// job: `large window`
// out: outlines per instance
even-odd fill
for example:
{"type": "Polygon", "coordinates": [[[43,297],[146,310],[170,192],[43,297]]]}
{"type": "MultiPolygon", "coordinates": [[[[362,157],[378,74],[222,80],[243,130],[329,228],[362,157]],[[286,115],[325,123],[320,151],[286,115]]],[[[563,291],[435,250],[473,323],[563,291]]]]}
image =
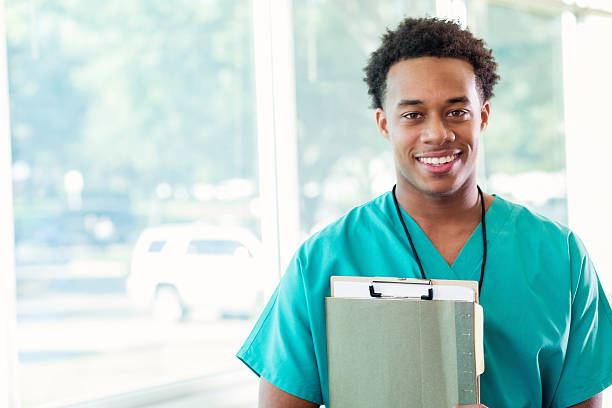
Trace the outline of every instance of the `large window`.
{"type": "Polygon", "coordinates": [[[19,367],[22,405],[26,408],[51,403],[85,400],[198,376],[210,376],[220,394],[206,406],[220,404],[231,393],[233,402],[253,406],[255,379],[245,372],[233,356],[250,329],[263,300],[257,285],[260,226],[255,204],[258,193],[256,125],[251,13],[247,1],[163,2],[113,0],[104,2],[42,1],[7,1],[6,19],[13,156],[19,367]],[[214,378],[234,372],[247,393],[236,392],[234,382],[224,385],[214,378]]]}

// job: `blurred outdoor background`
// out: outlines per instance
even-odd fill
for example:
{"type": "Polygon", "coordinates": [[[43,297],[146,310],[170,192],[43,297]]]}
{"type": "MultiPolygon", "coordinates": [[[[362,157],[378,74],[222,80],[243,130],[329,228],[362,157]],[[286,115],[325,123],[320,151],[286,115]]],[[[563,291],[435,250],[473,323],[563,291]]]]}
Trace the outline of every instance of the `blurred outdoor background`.
{"type": "MultiPolygon", "coordinates": [[[[258,379],[234,357],[283,269],[284,259],[304,239],[351,208],[390,190],[395,180],[389,147],[377,131],[362,71],[381,34],[407,16],[445,16],[459,19],[494,50],[501,78],[492,101],[492,117],[481,147],[479,183],[488,191],[521,203],[559,222],[572,224],[568,201],[568,131],[568,89],[597,89],[571,82],[568,55],[572,44],[601,44],[612,36],[612,8],[605,1],[580,2],[547,1],[535,7],[526,1],[330,0],[283,1],[288,12],[281,23],[270,17],[271,3],[257,0],[145,1],[4,0],[9,89],[17,302],[17,344],[19,355],[19,398],[23,408],[61,406],[141,392],[155,392],[197,381],[199,407],[254,407],[258,379]],[[265,67],[283,57],[289,68],[277,73],[265,67]],[[292,241],[265,231],[291,227],[292,241]],[[280,117],[274,105],[294,106],[293,115],[280,117]],[[272,89],[276,80],[292,85],[282,95],[272,89]],[[279,163],[284,156],[293,168],[275,168],[266,155],[279,163]],[[277,113],[271,133],[261,123],[277,113]],[[273,153],[264,140],[278,141],[273,153]]],[[[604,247],[595,245],[594,256],[605,291],[612,292],[612,260],[604,247]]],[[[583,54],[582,65],[612,67],[610,52],[583,54]]],[[[583,231],[587,246],[604,238],[603,231],[583,231]]],[[[146,406],[195,407],[175,401],[146,406]]],[[[591,74],[604,78],[603,70],[591,74]]]]}

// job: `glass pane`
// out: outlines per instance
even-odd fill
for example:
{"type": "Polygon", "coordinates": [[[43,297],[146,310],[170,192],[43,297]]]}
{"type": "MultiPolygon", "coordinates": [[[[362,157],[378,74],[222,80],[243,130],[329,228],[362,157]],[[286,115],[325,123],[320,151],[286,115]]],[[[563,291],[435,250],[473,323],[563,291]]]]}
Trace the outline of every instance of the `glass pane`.
{"type": "Polygon", "coordinates": [[[129,1],[79,2],[69,1],[8,1],[6,7],[13,154],[19,358],[22,407],[84,400],[204,375],[213,384],[205,407],[255,406],[257,379],[233,356],[249,332],[262,304],[258,252],[260,229],[257,209],[257,148],[250,2],[246,0],[213,0],[198,2],[129,1]],[[190,241],[205,246],[205,256],[186,257],[190,241]]]}
{"type": "Polygon", "coordinates": [[[377,130],[373,111],[368,108],[370,103],[363,71],[370,53],[376,48],[386,27],[394,28],[403,16],[435,15],[435,0],[405,1],[355,1],[347,2],[310,0],[294,3],[296,91],[301,221],[302,234],[308,235],[343,214],[352,207],[390,189],[394,182],[393,160],[388,146],[377,130]]]}
{"type": "Polygon", "coordinates": [[[484,155],[484,168],[488,189],[509,199],[523,204],[544,215],[567,224],[567,209],[565,167],[565,154],[561,22],[560,14],[538,14],[519,9],[490,4],[479,14],[480,9],[474,9],[470,23],[477,35],[482,36],[493,53],[499,65],[498,72],[501,78],[495,89],[495,95],[491,101],[491,115],[489,125],[482,139],[484,155]]]}

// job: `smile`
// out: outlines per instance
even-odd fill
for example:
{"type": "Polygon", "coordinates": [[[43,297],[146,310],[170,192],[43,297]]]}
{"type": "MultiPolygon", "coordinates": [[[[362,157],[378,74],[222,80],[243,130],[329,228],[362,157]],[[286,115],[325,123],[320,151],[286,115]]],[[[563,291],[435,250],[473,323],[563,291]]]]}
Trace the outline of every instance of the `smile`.
{"type": "Polygon", "coordinates": [[[442,156],[430,157],[432,156],[419,157],[415,158],[420,162],[428,165],[437,166],[441,166],[454,161],[459,157],[460,153],[451,154],[446,156],[442,156]]]}

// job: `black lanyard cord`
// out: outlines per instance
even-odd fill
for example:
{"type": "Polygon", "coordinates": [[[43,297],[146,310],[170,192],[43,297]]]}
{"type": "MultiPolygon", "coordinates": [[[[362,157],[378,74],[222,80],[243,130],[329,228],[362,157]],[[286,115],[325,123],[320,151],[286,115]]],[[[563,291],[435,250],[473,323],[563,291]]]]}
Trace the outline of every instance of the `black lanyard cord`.
{"type": "MultiPolygon", "coordinates": [[[[483,256],[479,281],[479,294],[481,293],[487,256],[486,224],[485,219],[485,205],[483,192],[478,185],[477,188],[481,205],[481,218],[482,228],[483,250],[483,256]]],[[[422,264],[415,247],[400,210],[395,191],[396,191],[396,185],[393,186],[392,193],[396,210],[411,247],[420,270],[422,279],[427,279],[422,264]]]]}
{"type": "Polygon", "coordinates": [[[481,205],[481,217],[482,229],[483,251],[483,257],[481,265],[481,272],[480,276],[478,290],[479,288],[479,297],[481,293],[484,275],[487,256],[487,247],[486,226],[485,207],[484,196],[482,191],[478,185],[477,186],[478,192],[480,197],[481,205]]]}
{"type": "Polygon", "coordinates": [[[399,206],[395,191],[396,189],[396,185],[393,186],[392,192],[395,205],[396,209],[398,215],[411,247],[418,265],[421,273],[422,279],[426,279],[423,267],[417,252],[410,234],[407,228],[399,207],[399,206]]]}

